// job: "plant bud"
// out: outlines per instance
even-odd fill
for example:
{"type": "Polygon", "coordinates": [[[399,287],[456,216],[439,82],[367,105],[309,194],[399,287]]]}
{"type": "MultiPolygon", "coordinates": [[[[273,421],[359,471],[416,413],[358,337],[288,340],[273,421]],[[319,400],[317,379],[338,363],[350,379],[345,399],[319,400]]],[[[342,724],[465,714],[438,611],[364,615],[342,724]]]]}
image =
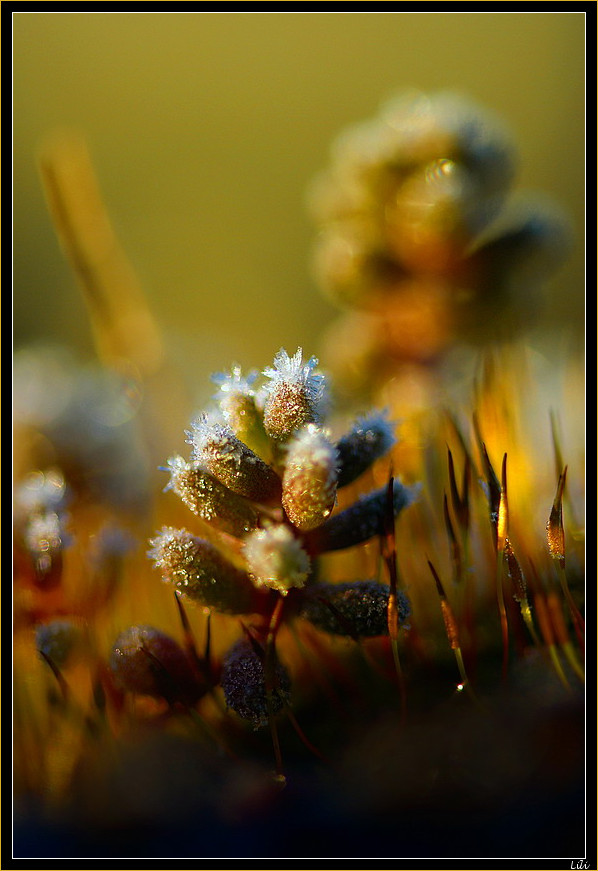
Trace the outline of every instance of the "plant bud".
{"type": "Polygon", "coordinates": [[[249,447],[239,440],[228,425],[209,421],[207,415],[202,415],[193,422],[188,442],[193,448],[193,459],[200,465],[204,467],[223,484],[235,493],[256,502],[268,503],[280,498],[280,481],[274,470],[255,454],[249,447]]]}
{"type": "Polygon", "coordinates": [[[110,667],[116,686],[123,691],[165,699],[170,703],[178,701],[191,704],[197,700],[202,693],[190,660],[180,646],[171,638],[155,628],[148,626],[133,626],[119,635],[113,647],[110,657],[110,667]]]}
{"type": "MultiPolygon", "coordinates": [[[[315,554],[343,549],[360,544],[376,536],[382,535],[385,530],[385,519],[387,507],[387,488],[385,486],[362,497],[350,507],[332,517],[319,527],[307,533],[302,539],[309,554],[315,554]]],[[[417,488],[406,487],[395,479],[393,491],[393,501],[395,517],[413,502],[417,494],[417,488]]]]}
{"type": "MultiPolygon", "coordinates": [[[[252,723],[255,729],[268,724],[268,710],[264,668],[264,664],[249,641],[241,639],[229,650],[224,659],[221,680],[227,706],[233,710],[241,717],[252,723]]],[[[274,673],[274,687],[271,694],[271,707],[273,715],[279,713],[290,700],[290,680],[287,672],[280,662],[276,662],[274,673]]]]}
{"type": "Polygon", "coordinates": [[[375,461],[388,452],[395,442],[392,425],[387,419],[385,412],[381,413],[375,412],[367,416],[357,419],[349,432],[340,438],[336,445],[339,463],[338,484],[339,488],[350,484],[363,474],[375,461]]]}
{"type": "Polygon", "coordinates": [[[239,569],[226,559],[210,542],[194,536],[186,530],[164,527],[158,537],[149,542],[153,547],[148,553],[162,573],[164,581],[172,584],[187,597],[207,607],[229,614],[246,614],[260,610],[260,594],[254,586],[246,572],[239,569]]]}
{"type": "Polygon", "coordinates": [[[310,568],[310,560],[300,543],[293,535],[290,529],[282,524],[268,528],[256,530],[245,540],[244,553],[250,575],[257,587],[268,587],[286,595],[291,587],[303,587],[307,579],[310,568]]]}
{"type": "Polygon", "coordinates": [[[165,489],[172,489],[192,512],[205,521],[216,528],[234,536],[240,536],[256,527],[258,520],[257,510],[247,501],[230,490],[197,463],[186,463],[182,457],[174,456],[169,459],[167,465],[171,475],[171,480],[165,489]]]}
{"type": "MultiPolygon", "coordinates": [[[[307,588],[305,599],[299,614],[318,628],[331,634],[353,637],[374,637],[388,634],[388,604],[390,592],[389,586],[373,581],[356,581],[356,582],[333,584],[316,584],[307,588]]],[[[404,624],[410,613],[409,601],[403,592],[397,590],[397,606],[399,623],[404,624]]]]}
{"type": "Polygon", "coordinates": [[[282,503],[288,518],[300,531],[307,531],[321,525],[330,514],[334,506],[336,498],[338,457],[336,450],[323,431],[319,429],[313,424],[309,424],[297,434],[288,446],[283,481],[282,503]]]}
{"type": "Polygon", "coordinates": [[[324,395],[324,376],[311,373],[318,363],[317,358],[311,357],[306,364],[302,364],[302,351],[300,347],[292,358],[282,348],[274,360],[274,368],[269,367],[263,372],[271,381],[265,388],[267,393],[264,409],[264,426],[269,436],[279,441],[287,440],[294,431],[310,423],[319,423],[324,395]]]}

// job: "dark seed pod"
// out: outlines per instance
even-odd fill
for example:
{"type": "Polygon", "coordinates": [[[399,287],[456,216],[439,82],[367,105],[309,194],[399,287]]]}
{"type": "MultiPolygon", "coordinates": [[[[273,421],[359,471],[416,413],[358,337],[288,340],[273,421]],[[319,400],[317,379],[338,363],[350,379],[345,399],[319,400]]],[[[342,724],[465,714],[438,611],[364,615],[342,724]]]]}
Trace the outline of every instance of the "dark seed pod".
{"type": "MultiPolygon", "coordinates": [[[[305,598],[299,614],[318,628],[331,634],[352,637],[374,637],[388,634],[388,603],[390,592],[389,586],[373,581],[357,581],[348,583],[332,584],[317,584],[305,589],[305,598]]],[[[403,592],[397,591],[397,604],[399,624],[404,624],[410,613],[409,601],[403,592]]]]}
{"type": "Polygon", "coordinates": [[[343,487],[354,481],[364,473],[376,460],[384,455],[392,446],[395,442],[392,425],[386,418],[386,414],[376,412],[356,420],[349,432],[342,436],[336,444],[339,469],[337,487],[343,487]]]}
{"type": "MultiPolygon", "coordinates": [[[[333,516],[319,527],[305,534],[303,541],[308,554],[315,554],[343,549],[359,544],[384,533],[387,498],[387,490],[386,486],[362,497],[350,507],[333,516]]],[[[396,480],[394,480],[393,499],[395,517],[413,502],[417,494],[417,489],[405,486],[396,480]]]]}
{"type": "Polygon", "coordinates": [[[112,649],[109,664],[116,686],[123,691],[165,699],[169,702],[195,703],[201,694],[201,688],[189,659],[180,646],[172,639],[161,631],[149,626],[133,626],[119,635],[112,649]]]}
{"type": "MultiPolygon", "coordinates": [[[[221,680],[227,706],[236,712],[240,717],[251,722],[256,729],[268,724],[268,710],[264,666],[261,658],[248,640],[242,638],[232,647],[224,657],[221,680]]],[[[290,699],[290,680],[287,672],[283,665],[277,660],[274,671],[274,686],[272,690],[271,701],[272,714],[278,714],[290,699]]]]}
{"type": "Polygon", "coordinates": [[[209,542],[193,535],[186,530],[164,527],[160,534],[150,542],[152,548],[148,553],[162,573],[163,580],[172,584],[189,598],[207,607],[229,614],[245,614],[259,611],[265,595],[253,585],[247,573],[239,569],[223,556],[217,548],[209,542]]]}

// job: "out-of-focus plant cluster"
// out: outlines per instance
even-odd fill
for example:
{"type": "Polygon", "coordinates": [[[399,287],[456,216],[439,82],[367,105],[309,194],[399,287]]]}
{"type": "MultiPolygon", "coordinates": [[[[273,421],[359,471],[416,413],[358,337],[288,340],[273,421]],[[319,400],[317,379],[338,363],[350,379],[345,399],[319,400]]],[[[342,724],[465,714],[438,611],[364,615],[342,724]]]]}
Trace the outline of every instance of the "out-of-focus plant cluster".
{"type": "Polygon", "coordinates": [[[407,92],[384,105],[377,117],[345,131],[333,145],[330,166],[313,185],[309,204],[319,231],[314,254],[314,272],[319,285],[333,300],[351,312],[334,326],[334,344],[353,391],[361,384],[371,390],[372,383],[386,380],[397,362],[434,363],[457,342],[494,342],[512,339],[536,320],[542,303],[541,287],[563,258],[570,244],[570,231],[564,214],[545,197],[515,192],[516,148],[504,125],[487,110],[453,93],[424,94],[407,92]]]}

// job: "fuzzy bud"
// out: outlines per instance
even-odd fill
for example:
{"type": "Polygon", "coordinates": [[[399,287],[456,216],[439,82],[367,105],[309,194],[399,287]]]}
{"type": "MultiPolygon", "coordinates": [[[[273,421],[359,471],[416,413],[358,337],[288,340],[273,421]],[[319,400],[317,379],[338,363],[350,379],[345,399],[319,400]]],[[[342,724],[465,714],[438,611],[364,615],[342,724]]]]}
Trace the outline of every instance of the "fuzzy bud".
{"type": "Polygon", "coordinates": [[[267,529],[256,530],[245,540],[244,553],[250,575],[257,587],[269,587],[285,596],[291,587],[303,587],[307,579],[310,568],[310,560],[299,542],[288,527],[278,524],[267,529]]]}
{"type": "Polygon", "coordinates": [[[289,444],[287,451],[283,479],[282,503],[288,518],[300,531],[308,531],[322,524],[330,514],[335,504],[337,483],[337,452],[325,433],[313,424],[309,424],[297,434],[289,444]]]}
{"type": "Polygon", "coordinates": [[[252,613],[259,609],[259,593],[251,582],[249,576],[226,559],[214,545],[193,535],[186,530],[164,527],[159,535],[150,542],[152,548],[148,553],[162,573],[163,580],[173,585],[190,599],[227,614],[241,614],[252,613]]]}
{"type": "MultiPolygon", "coordinates": [[[[268,724],[268,710],[264,666],[262,660],[249,641],[242,639],[229,650],[224,659],[221,680],[227,706],[233,710],[242,718],[252,723],[255,729],[268,724]]],[[[274,670],[274,686],[271,693],[271,709],[273,714],[278,714],[290,699],[290,681],[286,669],[277,661],[274,670]]]]}
{"type": "Polygon", "coordinates": [[[210,421],[206,415],[202,415],[193,422],[188,442],[193,448],[193,459],[200,465],[204,467],[223,484],[235,493],[257,502],[268,503],[280,498],[280,481],[273,469],[269,466],[246,445],[240,441],[228,425],[210,421]]]}
{"type": "Polygon", "coordinates": [[[119,635],[113,647],[110,657],[110,667],[115,683],[120,690],[165,699],[171,703],[177,701],[188,703],[194,703],[202,693],[190,660],[180,646],[171,638],[157,629],[147,626],[133,626],[119,635]]]}
{"type": "MultiPolygon", "coordinates": [[[[315,584],[309,588],[299,615],[306,619],[318,628],[331,634],[353,637],[374,637],[388,634],[388,604],[390,592],[389,586],[373,581],[358,581],[349,583],[329,584],[315,584]]],[[[410,613],[409,601],[403,592],[397,590],[397,606],[399,623],[404,624],[410,613]]]]}
{"type": "Polygon", "coordinates": [[[322,405],[324,397],[324,375],[311,373],[319,361],[313,356],[304,365],[302,361],[302,350],[300,347],[292,358],[282,348],[274,359],[274,368],[270,367],[264,370],[264,374],[271,380],[266,386],[267,396],[264,408],[264,425],[269,437],[279,441],[284,441],[290,437],[294,431],[310,423],[316,423],[320,421],[322,405]]]}
{"type": "Polygon", "coordinates": [[[258,518],[255,508],[246,500],[230,490],[197,463],[186,463],[182,457],[174,456],[169,459],[167,465],[171,475],[171,480],[165,489],[172,489],[192,512],[206,522],[218,529],[234,536],[240,536],[256,527],[258,518]]]}
{"type": "Polygon", "coordinates": [[[393,428],[385,413],[374,412],[367,416],[357,419],[348,433],[341,437],[336,446],[338,454],[339,465],[338,488],[343,487],[353,482],[359,477],[379,458],[388,452],[395,442],[393,428]]]}
{"type": "MultiPolygon", "coordinates": [[[[385,520],[387,508],[387,490],[385,486],[362,497],[353,505],[332,517],[319,527],[306,534],[303,540],[308,553],[314,554],[343,549],[360,544],[376,536],[382,535],[385,530],[385,520]]],[[[417,494],[417,489],[406,487],[395,479],[393,491],[393,504],[395,517],[413,502],[417,494]]]]}

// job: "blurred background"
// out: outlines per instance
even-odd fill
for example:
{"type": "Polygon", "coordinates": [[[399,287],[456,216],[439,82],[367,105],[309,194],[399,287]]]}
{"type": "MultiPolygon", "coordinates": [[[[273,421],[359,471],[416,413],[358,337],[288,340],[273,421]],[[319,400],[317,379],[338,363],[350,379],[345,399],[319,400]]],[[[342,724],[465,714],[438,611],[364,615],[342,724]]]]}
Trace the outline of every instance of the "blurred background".
{"type": "Polygon", "coordinates": [[[577,12],[535,13],[43,13],[13,13],[14,89],[14,347],[39,339],[65,342],[84,358],[94,356],[84,303],[54,234],[39,177],[36,156],[45,137],[57,128],[74,129],[85,136],[115,230],[144,288],[173,357],[193,381],[205,383],[208,373],[232,364],[264,367],[281,346],[318,352],[318,337],[337,312],[317,289],[308,264],[315,231],[306,209],[306,192],[314,176],[328,165],[330,144],[344,128],[375,116],[381,102],[404,88],[459,91],[499,115],[513,133],[521,157],[517,188],[539,190],[555,200],[570,216],[577,244],[552,286],[545,310],[538,314],[546,335],[567,333],[579,342],[583,330],[584,282],[585,15],[577,12]]]}

